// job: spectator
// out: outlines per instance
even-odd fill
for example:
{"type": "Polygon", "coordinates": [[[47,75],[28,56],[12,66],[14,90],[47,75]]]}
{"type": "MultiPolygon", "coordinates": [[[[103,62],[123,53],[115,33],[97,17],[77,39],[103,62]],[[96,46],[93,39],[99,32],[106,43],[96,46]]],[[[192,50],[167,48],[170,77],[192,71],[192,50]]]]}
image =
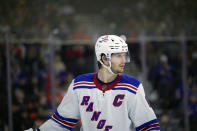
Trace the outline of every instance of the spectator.
{"type": "Polygon", "coordinates": [[[163,109],[172,108],[174,103],[175,90],[176,88],[174,83],[176,80],[176,70],[174,66],[168,62],[168,57],[165,55],[161,55],[160,57],[160,61],[159,65],[157,65],[154,71],[154,86],[158,92],[159,96],[160,104],[161,105],[163,109]]]}

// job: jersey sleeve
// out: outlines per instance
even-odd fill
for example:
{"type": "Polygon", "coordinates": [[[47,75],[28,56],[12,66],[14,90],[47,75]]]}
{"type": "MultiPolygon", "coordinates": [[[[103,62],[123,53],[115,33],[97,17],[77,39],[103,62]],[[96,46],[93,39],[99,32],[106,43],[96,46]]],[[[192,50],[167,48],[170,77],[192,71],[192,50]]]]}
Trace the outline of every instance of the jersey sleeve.
{"type": "Polygon", "coordinates": [[[41,125],[39,129],[42,131],[69,131],[73,129],[76,125],[80,116],[79,112],[78,101],[77,97],[73,89],[74,82],[72,80],[72,82],[69,87],[67,92],[60,104],[55,112],[48,121],[47,121],[42,125],[41,125]]]}
{"type": "Polygon", "coordinates": [[[160,130],[160,126],[155,114],[153,110],[145,96],[144,90],[142,84],[140,84],[138,88],[138,90],[134,99],[133,104],[130,104],[131,107],[128,109],[130,109],[129,116],[134,124],[136,129],[136,131],[158,131],[160,130]]]}

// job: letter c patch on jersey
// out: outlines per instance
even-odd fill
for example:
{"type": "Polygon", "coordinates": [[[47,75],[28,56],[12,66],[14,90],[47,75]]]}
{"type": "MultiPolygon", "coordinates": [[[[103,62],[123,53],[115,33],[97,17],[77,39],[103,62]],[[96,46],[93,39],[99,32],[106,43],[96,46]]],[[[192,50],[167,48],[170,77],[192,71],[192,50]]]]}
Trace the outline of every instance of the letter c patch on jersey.
{"type": "Polygon", "coordinates": [[[122,103],[122,99],[123,100],[125,95],[124,94],[120,94],[116,96],[114,100],[113,104],[115,107],[119,107],[122,103]]]}

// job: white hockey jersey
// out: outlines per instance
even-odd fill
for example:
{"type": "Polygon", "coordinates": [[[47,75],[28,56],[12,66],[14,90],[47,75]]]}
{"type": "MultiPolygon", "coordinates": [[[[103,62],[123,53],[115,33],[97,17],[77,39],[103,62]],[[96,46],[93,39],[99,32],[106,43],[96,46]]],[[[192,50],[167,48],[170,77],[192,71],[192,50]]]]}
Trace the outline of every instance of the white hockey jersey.
{"type": "Polygon", "coordinates": [[[75,78],[70,85],[68,91],[56,111],[51,117],[51,119],[44,123],[38,130],[45,131],[59,131],[72,130],[80,118],[82,123],[81,131],[144,131],[148,131],[153,130],[158,131],[160,130],[160,126],[152,108],[150,106],[146,99],[143,87],[141,83],[136,79],[130,76],[123,74],[118,74],[116,79],[112,83],[105,84],[98,80],[98,73],[90,73],[81,75],[75,78]]]}

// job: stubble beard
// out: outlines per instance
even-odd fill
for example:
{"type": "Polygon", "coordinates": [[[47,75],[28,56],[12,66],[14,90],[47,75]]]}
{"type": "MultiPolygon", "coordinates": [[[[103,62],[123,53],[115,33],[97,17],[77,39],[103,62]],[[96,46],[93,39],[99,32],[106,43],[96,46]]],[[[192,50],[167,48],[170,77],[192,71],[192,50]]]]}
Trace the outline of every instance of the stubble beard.
{"type": "Polygon", "coordinates": [[[124,67],[123,69],[119,69],[115,70],[112,68],[111,67],[112,72],[116,74],[121,73],[125,72],[124,71],[124,67]]]}

